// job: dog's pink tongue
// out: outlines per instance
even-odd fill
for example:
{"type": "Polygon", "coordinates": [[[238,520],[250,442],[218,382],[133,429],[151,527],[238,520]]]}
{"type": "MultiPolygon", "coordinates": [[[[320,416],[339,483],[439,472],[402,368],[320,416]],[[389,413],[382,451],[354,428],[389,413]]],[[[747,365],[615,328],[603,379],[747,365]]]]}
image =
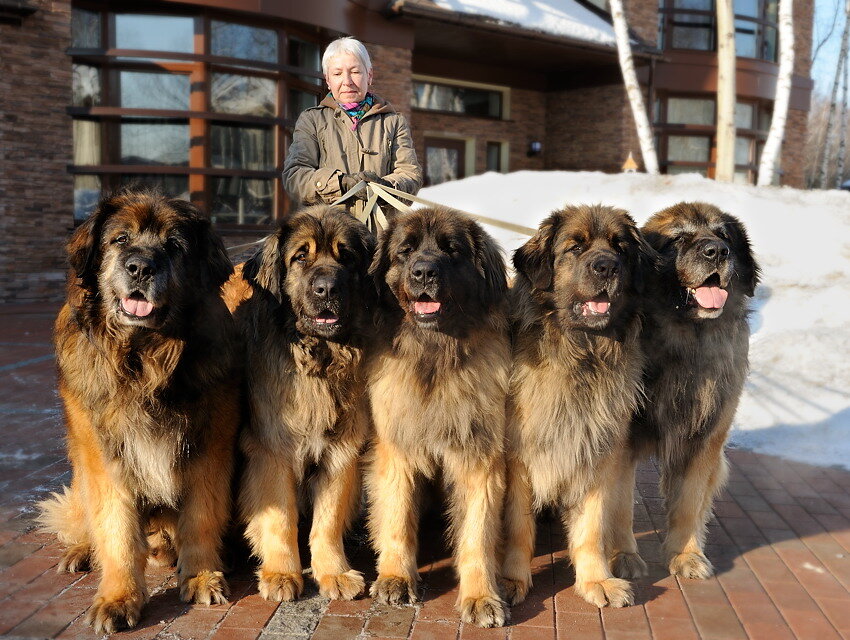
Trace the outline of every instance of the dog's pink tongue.
{"type": "Polygon", "coordinates": [[[430,301],[416,301],[413,306],[414,310],[417,314],[430,314],[438,312],[440,310],[441,304],[440,302],[430,301]]]}
{"type": "Polygon", "coordinates": [[[153,310],[154,306],[146,300],[141,300],[130,298],[124,298],[121,302],[123,309],[128,313],[140,317],[147,317],[153,310]]]}
{"type": "Polygon", "coordinates": [[[610,301],[588,301],[587,304],[591,311],[598,314],[604,314],[608,312],[610,305],[610,301]]]}
{"type": "Polygon", "coordinates": [[[714,286],[710,287],[699,287],[694,290],[694,295],[699,305],[704,308],[709,309],[719,309],[723,307],[728,296],[728,292],[719,287],[714,286]]]}

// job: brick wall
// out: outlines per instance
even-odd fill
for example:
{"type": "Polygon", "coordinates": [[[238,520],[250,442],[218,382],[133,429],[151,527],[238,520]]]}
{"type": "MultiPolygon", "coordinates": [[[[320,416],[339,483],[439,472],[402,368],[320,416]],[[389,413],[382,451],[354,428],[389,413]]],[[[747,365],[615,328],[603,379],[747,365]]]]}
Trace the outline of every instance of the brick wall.
{"type": "Polygon", "coordinates": [[[641,38],[649,44],[654,45],[657,43],[658,29],[658,2],[655,0],[624,0],[624,9],[629,27],[641,38]]]}
{"type": "Polygon", "coordinates": [[[24,20],[21,26],[0,24],[0,182],[0,299],[3,303],[56,300],[61,299],[65,274],[62,246],[72,227],[73,186],[71,176],[65,171],[72,158],[72,138],[70,120],[64,108],[71,103],[71,62],[64,52],[70,43],[70,2],[39,0],[37,12],[24,20]]]}
{"type": "Polygon", "coordinates": [[[411,70],[412,50],[402,48],[365,43],[373,65],[373,91],[393,104],[397,111],[402,112],[410,122],[411,116],[410,104],[412,91],[411,70]]]}
{"type": "Polygon", "coordinates": [[[486,172],[486,145],[488,141],[509,143],[508,171],[531,170],[544,170],[544,155],[533,157],[527,155],[529,142],[537,140],[544,143],[545,150],[546,122],[545,93],[534,91],[511,89],[510,119],[501,121],[490,119],[430,112],[419,110],[412,113],[412,123],[414,142],[417,154],[424,166],[425,142],[426,134],[437,136],[475,138],[475,173],[486,172]]]}

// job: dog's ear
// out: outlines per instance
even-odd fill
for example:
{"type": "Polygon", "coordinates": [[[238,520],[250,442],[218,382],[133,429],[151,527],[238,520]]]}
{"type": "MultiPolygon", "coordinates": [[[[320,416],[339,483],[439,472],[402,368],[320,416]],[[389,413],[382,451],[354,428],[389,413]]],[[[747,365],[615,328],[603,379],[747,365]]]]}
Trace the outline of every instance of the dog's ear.
{"type": "Polygon", "coordinates": [[[735,262],[735,274],[742,287],[744,294],[750,297],[754,297],[755,289],[760,280],[760,268],[755,260],[752,247],[745,227],[738,219],[726,213],[725,227],[729,236],[729,241],[735,262]]]}
{"type": "Polygon", "coordinates": [[[648,279],[660,269],[661,258],[657,251],[652,247],[636,225],[633,219],[627,215],[628,222],[627,227],[632,246],[629,258],[632,263],[630,267],[635,290],[639,295],[645,292],[648,279]]]}
{"type": "Polygon", "coordinates": [[[66,245],[67,259],[76,285],[93,293],[97,285],[97,275],[100,267],[101,253],[101,234],[106,221],[126,203],[129,192],[126,188],[102,197],[95,209],[90,215],[75,231],[66,245]]]}
{"type": "Polygon", "coordinates": [[[374,252],[372,261],[368,269],[368,274],[373,280],[378,293],[382,291],[385,284],[385,278],[390,266],[389,247],[395,226],[391,220],[389,224],[384,230],[382,234],[378,238],[374,252]]]}
{"type": "Polygon", "coordinates": [[[505,262],[500,248],[490,235],[477,223],[470,220],[470,230],[474,244],[474,262],[478,271],[485,281],[483,301],[489,307],[503,300],[507,292],[507,282],[505,262]]]}
{"type": "Polygon", "coordinates": [[[220,236],[213,228],[211,223],[207,217],[201,214],[200,210],[188,201],[177,199],[172,199],[167,202],[169,206],[188,218],[193,235],[193,239],[201,267],[200,274],[202,289],[206,291],[217,291],[228,280],[234,269],[220,236]]]}
{"type": "Polygon", "coordinates": [[[282,287],[286,268],[281,255],[286,229],[286,222],[283,222],[276,231],[267,237],[253,256],[246,261],[243,267],[243,277],[253,286],[269,293],[280,303],[283,299],[282,287]]]}
{"type": "Polygon", "coordinates": [[[554,264],[553,246],[554,238],[561,221],[561,212],[555,212],[543,221],[534,236],[513,253],[513,263],[517,273],[525,277],[534,289],[546,290],[552,287],[554,276],[554,264]]]}

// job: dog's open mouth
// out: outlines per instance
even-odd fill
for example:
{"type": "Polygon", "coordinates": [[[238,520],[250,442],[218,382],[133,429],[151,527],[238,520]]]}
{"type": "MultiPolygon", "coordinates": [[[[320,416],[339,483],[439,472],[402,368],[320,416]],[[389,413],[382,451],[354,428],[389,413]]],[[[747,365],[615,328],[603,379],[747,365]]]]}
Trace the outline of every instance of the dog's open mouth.
{"type": "Polygon", "coordinates": [[[120,299],[120,305],[121,311],[128,316],[136,318],[144,318],[150,316],[156,307],[146,299],[144,295],[139,292],[134,292],[127,297],[120,299]]]}
{"type": "Polygon", "coordinates": [[[705,309],[722,309],[727,301],[728,293],[721,285],[719,274],[715,273],[703,282],[699,287],[687,288],[688,297],[697,305],[705,309]]]}
{"type": "Polygon", "coordinates": [[[439,301],[436,301],[426,294],[422,294],[418,299],[413,302],[413,312],[418,316],[424,318],[429,318],[437,316],[440,313],[442,305],[439,301]]]}
{"type": "Polygon", "coordinates": [[[339,320],[339,316],[331,311],[326,309],[317,315],[314,319],[316,324],[323,325],[332,325],[336,324],[339,320]]]}
{"type": "Polygon", "coordinates": [[[583,302],[580,306],[582,316],[608,316],[610,312],[610,299],[606,291],[603,291],[602,293],[589,300],[583,302]]]}

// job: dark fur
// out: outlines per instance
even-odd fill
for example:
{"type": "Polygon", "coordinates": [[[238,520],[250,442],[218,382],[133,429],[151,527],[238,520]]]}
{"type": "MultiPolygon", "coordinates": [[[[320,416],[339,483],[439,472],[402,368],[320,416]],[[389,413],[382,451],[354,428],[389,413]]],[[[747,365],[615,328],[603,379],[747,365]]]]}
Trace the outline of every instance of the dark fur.
{"type": "Polygon", "coordinates": [[[270,600],[292,600],[304,588],[296,538],[289,534],[297,528],[297,493],[309,494],[315,507],[311,537],[314,576],[324,597],[349,599],[359,594],[364,585],[362,576],[347,565],[341,539],[355,512],[360,481],[358,458],[369,434],[369,416],[364,390],[363,351],[370,339],[376,291],[367,272],[374,252],[374,241],[366,227],[341,209],[320,205],[303,210],[284,220],[226,288],[226,298],[244,298],[231,306],[247,345],[247,374],[248,421],[240,440],[246,463],[240,490],[240,509],[254,553],[262,562],[258,575],[260,593],[270,600]],[[242,292],[244,281],[250,285],[250,294],[231,296],[231,291],[242,292]],[[336,316],[332,324],[318,322],[321,316],[336,316]]]}
{"type": "Polygon", "coordinates": [[[723,448],[748,370],[749,327],[747,321],[749,297],[753,296],[760,275],[745,229],[738,219],[706,203],[681,203],[652,215],[642,229],[649,243],[661,254],[660,268],[645,297],[646,326],[642,339],[648,359],[645,380],[647,403],[634,419],[632,433],[636,455],[656,454],[662,467],[662,491],[667,503],[670,525],[666,546],[671,572],[690,577],[707,577],[712,567],[703,554],[704,528],[714,494],[721,489],[727,476],[723,448]],[[722,311],[701,309],[689,291],[708,281],[728,291],[728,297],[722,311]],[[717,257],[705,257],[706,243],[721,250],[717,257]],[[693,538],[693,544],[683,546],[683,538],[693,538]],[[690,511],[697,513],[693,518],[682,516],[690,511]]]}
{"type": "Polygon", "coordinates": [[[508,419],[509,481],[506,517],[508,540],[502,573],[510,600],[516,603],[524,598],[530,584],[534,537],[533,509],[553,503],[560,508],[567,533],[578,593],[596,606],[622,606],[633,602],[629,584],[614,578],[608,569],[603,545],[608,533],[608,510],[617,488],[616,468],[627,451],[629,421],[640,402],[643,359],[639,341],[641,323],[638,310],[647,272],[653,268],[656,255],[639,234],[633,220],[623,211],[603,206],[574,206],[555,212],[542,223],[537,233],[513,254],[517,277],[512,290],[514,358],[508,419]],[[595,312],[587,302],[609,302],[608,313],[595,312]]]}
{"type": "Polygon", "coordinates": [[[155,192],[126,189],[103,199],[97,209],[68,242],[69,263],[68,299],[55,324],[55,335],[60,391],[65,404],[69,453],[73,470],[72,486],[65,496],[45,503],[43,522],[71,547],[59,568],[81,567],[89,553],[105,573],[89,619],[99,633],[135,623],[146,592],[142,573],[147,550],[142,531],[148,508],[161,505],[173,516],[164,519],[162,540],[182,539],[178,562],[181,573],[181,596],[187,600],[223,602],[226,592],[218,556],[220,537],[228,516],[231,463],[237,420],[239,378],[236,359],[237,338],[233,322],[220,296],[220,286],[233,270],[222,244],[205,218],[188,202],[167,198],[155,192]],[[120,300],[131,295],[155,304],[154,313],[137,318],[123,311],[120,300]],[[147,276],[135,270],[144,264],[147,276]]]}

